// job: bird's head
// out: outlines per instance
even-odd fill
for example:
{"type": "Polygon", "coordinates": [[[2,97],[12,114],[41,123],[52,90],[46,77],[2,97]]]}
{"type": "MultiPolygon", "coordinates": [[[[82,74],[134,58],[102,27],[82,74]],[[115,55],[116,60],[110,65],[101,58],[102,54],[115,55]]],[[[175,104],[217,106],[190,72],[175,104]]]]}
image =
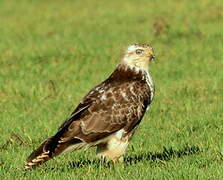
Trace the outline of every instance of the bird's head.
{"type": "Polygon", "coordinates": [[[124,53],[124,55],[122,59],[121,63],[127,65],[132,68],[134,67],[145,70],[146,70],[147,72],[150,61],[154,59],[155,57],[153,48],[149,45],[145,44],[131,44],[133,45],[129,45],[127,49],[124,53]]]}

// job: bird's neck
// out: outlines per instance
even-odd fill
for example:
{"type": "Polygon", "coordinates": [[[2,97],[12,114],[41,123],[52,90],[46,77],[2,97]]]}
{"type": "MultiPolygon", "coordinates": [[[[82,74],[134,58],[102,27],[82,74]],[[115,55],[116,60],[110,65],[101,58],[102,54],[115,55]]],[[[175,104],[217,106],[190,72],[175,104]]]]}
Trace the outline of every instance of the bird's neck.
{"type": "Polygon", "coordinates": [[[112,74],[111,77],[116,79],[123,80],[121,79],[128,80],[141,80],[146,81],[148,75],[148,71],[137,67],[132,67],[128,65],[124,64],[120,63],[112,74]]]}

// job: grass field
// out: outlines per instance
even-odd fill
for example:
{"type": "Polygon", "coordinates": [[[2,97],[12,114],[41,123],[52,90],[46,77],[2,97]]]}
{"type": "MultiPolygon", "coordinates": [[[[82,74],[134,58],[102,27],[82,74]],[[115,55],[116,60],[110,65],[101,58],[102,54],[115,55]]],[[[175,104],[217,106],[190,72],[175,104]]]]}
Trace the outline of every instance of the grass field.
{"type": "Polygon", "coordinates": [[[168,1],[126,0],[120,1],[90,0],[74,1],[50,0],[46,1],[40,0],[0,0],[0,154],[0,179],[136,179],[223,179],[223,43],[223,5],[221,0],[168,1]],[[128,45],[137,42],[146,42],[152,44],[156,52],[157,60],[151,67],[151,72],[156,85],[156,95],[150,111],[144,118],[128,149],[124,164],[99,164],[95,158],[95,149],[71,153],[55,158],[44,165],[32,171],[24,172],[23,167],[26,158],[35,147],[45,138],[54,134],[59,126],[68,116],[89,89],[104,79],[114,70],[124,48],[128,45]]]}

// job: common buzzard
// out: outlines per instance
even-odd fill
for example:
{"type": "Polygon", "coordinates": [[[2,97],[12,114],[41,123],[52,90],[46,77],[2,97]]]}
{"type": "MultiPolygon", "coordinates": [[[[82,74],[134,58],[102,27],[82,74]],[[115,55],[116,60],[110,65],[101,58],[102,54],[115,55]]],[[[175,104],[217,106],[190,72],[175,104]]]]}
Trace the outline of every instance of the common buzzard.
{"type": "Polygon", "coordinates": [[[140,123],[154,96],[154,85],[149,72],[149,65],[152,59],[154,59],[154,52],[151,46],[144,44],[133,44],[128,47],[123,56],[120,63],[109,77],[104,81],[89,91],[67,120],[62,124],[55,135],[48,138],[35,150],[31,154],[27,159],[26,168],[31,168],[41,164],[54,157],[64,152],[83,149],[87,149],[94,146],[97,146],[97,155],[101,158],[111,160],[115,162],[122,161],[128,145],[138,124],[140,123]]]}

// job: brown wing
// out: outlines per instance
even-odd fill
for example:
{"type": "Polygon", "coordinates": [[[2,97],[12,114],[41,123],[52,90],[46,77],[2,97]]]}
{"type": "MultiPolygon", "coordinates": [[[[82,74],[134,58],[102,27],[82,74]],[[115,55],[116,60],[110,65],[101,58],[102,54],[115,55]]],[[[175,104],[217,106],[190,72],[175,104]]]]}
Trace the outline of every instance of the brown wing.
{"type": "Polygon", "coordinates": [[[95,103],[97,99],[101,97],[102,93],[110,87],[108,82],[107,80],[105,81],[94,88],[88,92],[88,93],[82,100],[82,101],[77,107],[71,114],[71,116],[60,126],[59,130],[60,130],[65,127],[70,125],[73,121],[75,121],[79,119],[76,115],[79,114],[79,116],[88,108],[95,103]]]}
{"type": "Polygon", "coordinates": [[[126,134],[134,128],[141,120],[145,112],[147,106],[150,102],[150,89],[141,74],[137,74],[132,75],[132,71],[127,72],[125,71],[115,71],[108,79],[93,89],[84,97],[82,101],[71,115],[69,119],[64,122],[57,132],[44,147],[44,148],[52,153],[61,152],[59,149],[63,149],[72,144],[80,143],[82,142],[87,143],[91,143],[106,137],[123,128],[124,128],[126,134]]]}
{"type": "Polygon", "coordinates": [[[127,131],[132,128],[139,123],[145,111],[147,103],[148,97],[148,89],[144,88],[147,87],[138,82],[133,81],[131,82],[116,82],[102,83],[102,85],[96,87],[94,90],[90,91],[71,116],[71,118],[62,125],[59,131],[63,131],[60,137],[60,142],[66,142],[75,138],[79,139],[85,142],[93,142],[109,135],[123,128],[127,131]]]}
{"type": "Polygon", "coordinates": [[[147,107],[150,103],[151,99],[151,90],[143,77],[140,73],[132,75],[133,71],[115,71],[108,79],[101,84],[97,86],[86,95],[82,101],[71,115],[61,126],[56,134],[45,141],[35,150],[30,155],[27,160],[27,168],[33,167],[38,165],[61,153],[72,145],[75,145],[75,149],[80,149],[85,147],[96,141],[108,136],[121,129],[124,129],[127,134],[134,129],[137,124],[141,121],[147,107]]]}
{"type": "Polygon", "coordinates": [[[124,127],[127,131],[130,127],[130,129],[135,126],[135,124],[139,123],[145,111],[147,106],[150,102],[151,89],[146,82],[145,74],[142,72],[136,72],[126,68],[126,67],[119,66],[112,74],[109,78],[94,88],[84,97],[82,101],[71,115],[69,119],[63,123],[59,130],[60,131],[68,131],[64,134],[63,139],[66,140],[75,137],[87,142],[94,141],[102,137],[110,134],[124,127]]]}

